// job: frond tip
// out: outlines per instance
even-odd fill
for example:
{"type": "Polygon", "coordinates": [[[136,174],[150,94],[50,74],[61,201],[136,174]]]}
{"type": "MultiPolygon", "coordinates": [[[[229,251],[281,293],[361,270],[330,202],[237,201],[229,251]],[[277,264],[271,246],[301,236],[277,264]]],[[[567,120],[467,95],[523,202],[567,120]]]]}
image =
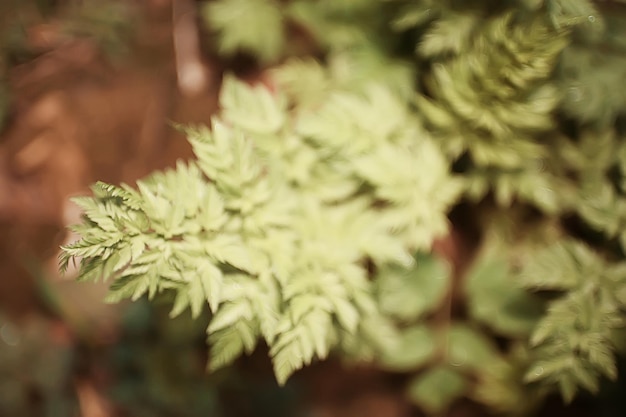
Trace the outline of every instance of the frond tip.
{"type": "Polygon", "coordinates": [[[562,291],[563,295],[550,303],[547,312],[539,321],[530,339],[537,359],[524,378],[528,382],[540,381],[545,384],[557,385],[566,401],[571,401],[579,386],[595,393],[598,389],[600,376],[616,379],[617,375],[614,354],[617,344],[616,331],[624,327],[623,312],[626,308],[626,304],[619,294],[626,286],[626,264],[608,265],[588,247],[576,241],[558,242],[542,251],[526,267],[522,273],[524,284],[532,288],[562,291]]]}

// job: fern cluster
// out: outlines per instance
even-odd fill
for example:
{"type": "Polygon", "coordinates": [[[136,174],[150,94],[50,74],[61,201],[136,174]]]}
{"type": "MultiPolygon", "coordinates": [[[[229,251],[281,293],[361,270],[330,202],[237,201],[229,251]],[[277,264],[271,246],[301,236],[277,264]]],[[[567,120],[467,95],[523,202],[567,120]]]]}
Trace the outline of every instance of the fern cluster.
{"type": "Polygon", "coordinates": [[[389,13],[381,2],[362,0],[292,0],[282,3],[275,0],[219,0],[206,3],[203,9],[203,15],[210,29],[218,35],[217,50],[226,56],[232,56],[242,52],[252,54],[263,63],[274,63],[291,54],[301,54],[310,48],[300,43],[314,43],[314,49],[320,49],[326,52],[330,50],[369,49],[372,44],[380,43],[383,48],[382,42],[391,40],[384,35],[388,32],[387,23],[389,13]],[[301,42],[287,42],[297,31],[306,34],[301,42]]]}
{"type": "Polygon", "coordinates": [[[510,205],[515,198],[529,201],[546,210],[556,210],[559,202],[549,190],[553,185],[541,171],[545,152],[542,135],[553,127],[552,114],[559,101],[559,91],[549,78],[559,54],[567,44],[567,29],[555,29],[543,13],[523,13],[506,10],[491,14],[467,8],[441,11],[441,16],[427,26],[417,49],[418,56],[430,67],[424,76],[424,95],[416,96],[421,115],[436,132],[450,158],[460,161],[467,180],[467,194],[474,199],[481,199],[492,189],[499,204],[510,205]]]}
{"type": "Polygon", "coordinates": [[[626,308],[626,262],[607,264],[585,245],[575,241],[563,240],[544,248],[527,262],[522,272],[524,285],[536,289],[558,291],[563,295],[550,303],[546,313],[539,321],[530,340],[535,350],[536,362],[526,375],[526,381],[544,380],[557,384],[566,399],[571,401],[579,385],[593,392],[598,392],[600,374],[615,380],[617,376],[614,354],[618,338],[623,337],[624,315],[626,308]]]}
{"type": "Polygon", "coordinates": [[[215,117],[211,128],[186,129],[198,161],[179,164],[175,170],[158,173],[138,183],[138,189],[101,184],[94,186],[94,197],[75,199],[85,214],[85,223],[74,229],[83,239],[64,248],[63,266],[73,257],[82,257],[81,278],[86,279],[114,276],[109,301],[150,296],[168,290],[176,292],[172,315],[177,315],[189,307],[196,317],[207,304],[213,314],[208,330],[211,347],[211,369],[228,364],[242,353],[252,351],[261,337],[270,348],[278,381],[282,383],[295,370],[317,358],[325,358],[332,348],[359,349],[359,355],[371,356],[389,341],[381,330],[388,326],[374,299],[366,261],[378,266],[393,264],[411,265],[413,249],[428,249],[434,238],[446,231],[446,213],[459,188],[439,150],[388,89],[373,84],[364,94],[330,92],[315,113],[302,106],[296,114],[287,109],[298,104],[281,95],[274,97],[264,87],[250,87],[229,77],[222,88],[220,116],[215,117]],[[383,110],[389,114],[384,124],[373,123],[383,110]]]}
{"type": "Polygon", "coordinates": [[[207,329],[211,370],[226,365],[263,342],[268,346],[278,381],[283,384],[292,372],[337,350],[350,358],[370,360],[386,370],[411,373],[407,394],[429,413],[441,413],[456,397],[467,396],[503,413],[524,413],[555,388],[569,401],[580,387],[595,391],[602,376],[616,378],[615,357],[624,325],[626,272],[623,262],[626,245],[626,154],[622,119],[626,111],[622,91],[612,91],[623,73],[618,52],[609,54],[599,65],[611,77],[593,73],[598,46],[620,51],[619,17],[607,16],[589,0],[441,1],[215,0],[202,7],[221,54],[251,53],[263,64],[282,62],[266,70],[274,91],[225,77],[220,96],[221,109],[209,127],[181,127],[194,147],[195,159],[139,181],[136,188],[96,183],[93,196],[76,199],[86,217],[75,229],[82,239],[63,249],[62,267],[75,258],[81,258],[80,279],[112,278],[109,301],[141,297],[172,296],[174,317],[189,308],[195,318],[208,306],[212,316],[207,329]],[[432,242],[448,233],[448,213],[454,207],[473,207],[468,217],[483,230],[483,243],[470,269],[456,280],[449,267],[432,255],[432,242]],[[458,296],[463,297],[463,306],[451,306],[458,296]],[[304,31],[307,43],[296,35],[304,31]]]}

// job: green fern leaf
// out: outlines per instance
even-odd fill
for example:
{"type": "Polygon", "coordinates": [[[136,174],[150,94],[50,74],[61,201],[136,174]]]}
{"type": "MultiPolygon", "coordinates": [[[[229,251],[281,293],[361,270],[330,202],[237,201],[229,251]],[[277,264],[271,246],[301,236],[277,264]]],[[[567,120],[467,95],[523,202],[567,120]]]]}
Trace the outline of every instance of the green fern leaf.
{"type": "Polygon", "coordinates": [[[219,37],[218,47],[221,54],[232,55],[238,52],[250,52],[259,57],[263,62],[275,61],[282,53],[285,41],[282,12],[278,3],[273,0],[219,0],[208,3],[204,6],[202,15],[212,30],[218,31],[219,37]]]}

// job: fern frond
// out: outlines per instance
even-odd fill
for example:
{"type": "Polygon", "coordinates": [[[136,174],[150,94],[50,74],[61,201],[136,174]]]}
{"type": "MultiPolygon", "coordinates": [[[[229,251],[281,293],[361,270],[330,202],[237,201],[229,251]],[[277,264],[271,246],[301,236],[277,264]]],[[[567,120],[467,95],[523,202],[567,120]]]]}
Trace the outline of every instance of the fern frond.
{"type": "Polygon", "coordinates": [[[233,55],[239,52],[245,52],[252,53],[264,62],[275,61],[282,54],[285,43],[285,30],[283,13],[277,1],[273,0],[219,0],[205,4],[202,14],[210,28],[218,33],[218,50],[225,55],[233,55]]]}
{"type": "Polygon", "coordinates": [[[434,112],[428,109],[434,105],[446,112],[450,112],[454,123],[446,127],[434,120],[435,124],[447,132],[448,142],[443,144],[453,156],[464,151],[468,151],[478,166],[493,165],[503,167],[519,167],[525,159],[541,156],[541,146],[533,143],[530,134],[546,130],[552,126],[550,112],[557,106],[559,97],[548,81],[558,55],[567,44],[566,33],[550,30],[540,15],[530,20],[517,21],[512,13],[508,13],[492,18],[484,25],[475,14],[469,15],[453,15],[437,22],[428,32],[421,47],[421,53],[433,61],[432,72],[427,80],[429,92],[437,102],[429,102],[422,98],[418,99],[418,106],[426,107],[425,116],[434,112]],[[453,19],[465,19],[461,26],[453,19]],[[487,73],[496,74],[496,77],[485,77],[487,73]],[[527,33],[532,33],[532,39],[527,37],[527,33]],[[465,52],[459,55],[460,47],[465,52]],[[467,28],[462,34],[460,28],[467,28]]]}
{"type": "Polygon", "coordinates": [[[459,193],[458,183],[450,176],[445,158],[389,87],[373,84],[358,93],[348,91],[327,96],[322,108],[305,108],[290,114],[288,99],[226,77],[220,98],[223,111],[212,120],[211,128],[181,128],[189,136],[197,161],[177,164],[176,169],[156,173],[137,183],[137,190],[100,184],[94,188],[94,196],[77,200],[85,212],[85,222],[76,229],[83,239],[64,248],[63,265],[73,257],[82,257],[81,277],[111,277],[110,302],[173,290],[175,294],[171,317],[189,308],[195,318],[208,306],[213,314],[208,327],[212,369],[232,362],[239,354],[251,352],[261,336],[269,346],[278,381],[282,384],[291,373],[357,338],[365,349],[373,353],[391,342],[380,331],[389,325],[378,307],[364,262],[369,260],[380,266],[388,264],[413,265],[412,251],[417,247],[427,248],[447,227],[446,212],[459,193]],[[311,172],[301,172],[303,158],[311,172]]]}
{"type": "Polygon", "coordinates": [[[562,290],[563,295],[550,303],[546,314],[539,321],[530,340],[535,349],[534,354],[539,358],[526,375],[526,381],[541,381],[546,384],[556,384],[567,401],[571,401],[578,388],[582,387],[593,392],[597,391],[600,375],[614,379],[616,375],[614,352],[616,344],[614,331],[625,326],[623,315],[624,307],[623,300],[616,296],[626,279],[622,265],[609,266],[586,246],[573,240],[556,243],[535,257],[523,271],[523,283],[532,288],[562,290]]]}

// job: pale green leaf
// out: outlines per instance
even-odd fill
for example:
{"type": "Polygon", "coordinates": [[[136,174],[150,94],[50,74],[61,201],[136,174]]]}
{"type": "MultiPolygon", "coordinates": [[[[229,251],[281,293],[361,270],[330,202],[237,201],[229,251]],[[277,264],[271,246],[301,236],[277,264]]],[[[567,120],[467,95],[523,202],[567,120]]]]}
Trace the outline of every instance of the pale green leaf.
{"type": "Polygon", "coordinates": [[[191,309],[191,313],[193,318],[197,318],[202,313],[203,309],[206,304],[206,298],[204,289],[202,283],[202,277],[198,274],[194,274],[189,282],[188,289],[189,302],[191,309]]]}
{"type": "Polygon", "coordinates": [[[199,268],[198,274],[206,301],[207,301],[212,312],[215,313],[221,300],[221,290],[223,282],[223,278],[222,271],[210,262],[203,262],[199,268]]]}
{"type": "Polygon", "coordinates": [[[237,300],[237,302],[231,302],[223,304],[215,314],[211,321],[207,330],[209,333],[213,333],[233,325],[240,320],[250,320],[253,316],[253,312],[249,303],[245,300],[237,300]]]}
{"type": "Polygon", "coordinates": [[[238,52],[251,52],[265,62],[272,61],[278,58],[282,51],[285,41],[282,12],[277,2],[273,0],[220,0],[206,3],[202,10],[202,15],[212,29],[218,32],[218,50],[223,54],[231,56],[238,52]]]}
{"type": "MultiPolygon", "coordinates": [[[[283,125],[285,121],[285,104],[282,98],[274,96],[267,88],[260,85],[254,87],[247,85],[231,76],[226,76],[223,82],[220,95],[220,102],[223,108],[223,116],[225,120],[246,131],[259,134],[268,134],[277,132],[283,125]]],[[[261,0],[262,3],[267,0],[261,0]]]]}
{"type": "Polygon", "coordinates": [[[340,324],[349,332],[355,332],[358,326],[359,320],[359,313],[356,307],[350,302],[341,298],[334,298],[330,300],[333,306],[335,314],[340,324]]]}
{"type": "Polygon", "coordinates": [[[304,353],[301,348],[301,343],[310,343],[302,339],[299,334],[300,330],[296,328],[290,332],[279,336],[277,342],[270,351],[272,358],[275,376],[279,385],[284,385],[289,377],[297,370],[301,368],[307,362],[311,361],[313,352],[311,349],[304,353]],[[311,356],[303,356],[307,353],[311,356]]]}
{"type": "Polygon", "coordinates": [[[174,318],[178,316],[189,307],[190,303],[190,298],[188,294],[188,290],[185,285],[185,287],[179,289],[176,294],[172,308],[169,314],[170,318],[174,318]]]}
{"type": "Polygon", "coordinates": [[[125,299],[137,298],[147,291],[148,287],[148,278],[145,276],[140,276],[135,275],[129,276],[121,277],[113,282],[109,289],[109,291],[104,300],[108,303],[116,303],[125,299]]]}
{"type": "Polygon", "coordinates": [[[244,343],[239,333],[238,329],[234,326],[230,326],[213,333],[209,336],[210,350],[210,355],[208,364],[208,368],[214,371],[230,364],[243,353],[245,348],[244,343]]]}

